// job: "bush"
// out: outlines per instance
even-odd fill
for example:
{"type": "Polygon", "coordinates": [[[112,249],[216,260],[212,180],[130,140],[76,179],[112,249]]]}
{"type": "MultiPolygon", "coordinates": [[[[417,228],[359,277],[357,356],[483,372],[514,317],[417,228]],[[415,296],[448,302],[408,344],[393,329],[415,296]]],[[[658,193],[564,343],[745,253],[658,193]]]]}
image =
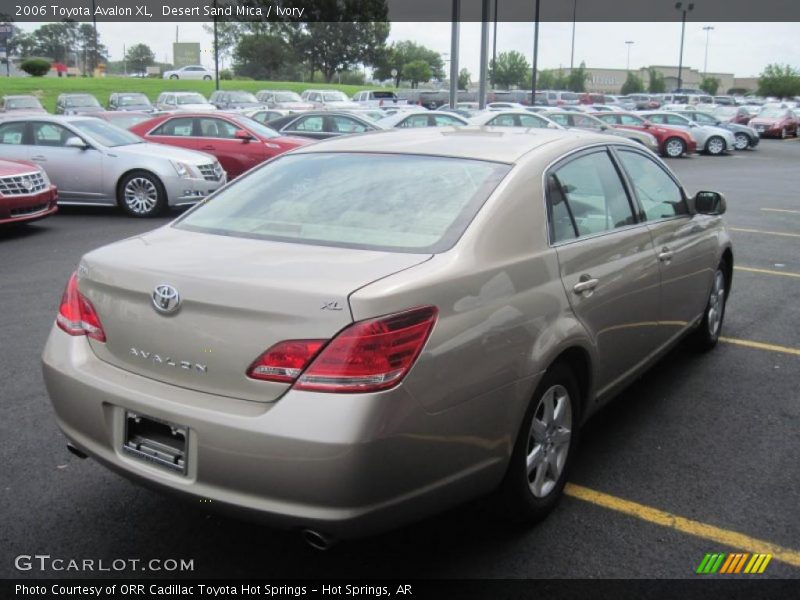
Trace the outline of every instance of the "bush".
{"type": "Polygon", "coordinates": [[[41,77],[47,74],[51,68],[51,63],[47,60],[40,58],[30,58],[32,59],[27,59],[21,63],[20,68],[21,70],[34,77],[41,77]]]}
{"type": "Polygon", "coordinates": [[[229,69],[224,69],[220,70],[219,75],[220,80],[224,80],[228,81],[233,79],[233,74],[231,70],[229,69]]]}

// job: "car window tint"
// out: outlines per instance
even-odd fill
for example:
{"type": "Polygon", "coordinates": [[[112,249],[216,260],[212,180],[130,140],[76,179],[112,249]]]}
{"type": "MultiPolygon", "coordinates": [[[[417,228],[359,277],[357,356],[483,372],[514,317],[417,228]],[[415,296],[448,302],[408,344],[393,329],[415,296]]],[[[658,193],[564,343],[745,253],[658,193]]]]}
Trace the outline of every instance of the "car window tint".
{"type": "MultiPolygon", "coordinates": [[[[685,119],[677,115],[668,115],[666,118],[666,123],[671,125],[684,126],[684,127],[689,125],[685,119]]],[[[665,121],[660,121],[663,122],[665,121]]]]}
{"type": "Polygon", "coordinates": [[[152,135],[189,137],[193,135],[193,118],[175,118],[167,121],[154,130],[152,135]]]}
{"type": "Polygon", "coordinates": [[[569,116],[566,114],[551,114],[548,118],[563,126],[569,126],[569,116]]]}
{"type": "Polygon", "coordinates": [[[688,210],[680,188],[668,174],[657,164],[653,160],[638,153],[621,150],[619,156],[624,168],[628,175],[638,199],[643,208],[648,222],[681,215],[688,214],[688,210]]]}
{"type": "Polygon", "coordinates": [[[643,121],[639,118],[635,116],[631,115],[620,115],[619,117],[620,121],[619,122],[624,125],[643,126],[643,121]]]}
{"type": "Polygon", "coordinates": [[[222,119],[210,118],[200,118],[199,120],[200,129],[200,133],[202,137],[229,139],[234,139],[237,128],[236,126],[222,119]]]}
{"type": "Polygon", "coordinates": [[[367,127],[356,120],[340,116],[332,116],[331,119],[333,126],[333,130],[340,133],[358,133],[367,131],[367,127]]]}
{"type": "Polygon", "coordinates": [[[316,132],[322,132],[324,120],[322,116],[312,116],[300,119],[287,129],[290,130],[316,132]]]}
{"type": "Polygon", "coordinates": [[[32,127],[34,143],[40,146],[44,146],[59,147],[64,146],[67,140],[72,137],[76,137],[76,135],[62,126],[51,123],[33,123],[32,127]]]}
{"type": "Polygon", "coordinates": [[[560,184],[560,188],[565,197],[577,231],[579,236],[586,236],[604,232],[635,223],[635,218],[627,194],[617,171],[610,158],[606,152],[596,152],[576,158],[557,168],[554,174],[560,184]]]}
{"type": "Polygon", "coordinates": [[[540,118],[533,115],[519,115],[518,117],[521,125],[524,127],[535,128],[547,128],[548,124],[545,120],[540,118]]]}
{"type": "Polygon", "coordinates": [[[19,145],[23,143],[25,126],[25,123],[19,122],[13,122],[0,125],[0,144],[19,145]]]}

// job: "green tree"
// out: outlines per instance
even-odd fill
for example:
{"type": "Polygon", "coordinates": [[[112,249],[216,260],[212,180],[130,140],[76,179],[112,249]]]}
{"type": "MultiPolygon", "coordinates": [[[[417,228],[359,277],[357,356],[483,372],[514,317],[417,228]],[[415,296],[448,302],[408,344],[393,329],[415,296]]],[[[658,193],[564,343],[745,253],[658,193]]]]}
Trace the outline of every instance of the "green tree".
{"type": "Polygon", "coordinates": [[[621,94],[626,95],[634,93],[640,93],[644,91],[644,85],[642,79],[634,73],[629,71],[626,79],[621,88],[621,94]]]}
{"type": "MultiPolygon", "coordinates": [[[[218,50],[220,61],[231,58],[240,38],[245,32],[245,23],[232,22],[219,20],[217,23],[217,38],[218,50]]],[[[205,24],[203,27],[206,33],[213,36],[214,28],[213,24],[205,24]]]]}
{"type": "Polygon", "coordinates": [[[69,49],[70,36],[67,27],[62,23],[47,23],[37,28],[32,34],[36,44],[35,51],[38,54],[49,57],[56,62],[65,62],[69,49]]]}
{"type": "Polygon", "coordinates": [[[659,93],[663,93],[666,91],[666,87],[664,77],[661,73],[654,68],[651,67],[649,70],[649,77],[648,92],[656,94],[659,93]]]}
{"type": "Polygon", "coordinates": [[[442,80],[445,78],[444,63],[439,53],[426,47],[410,41],[401,41],[393,44],[389,47],[378,53],[375,64],[376,68],[374,74],[377,79],[394,79],[396,88],[402,79],[408,79],[403,72],[405,65],[417,61],[424,61],[428,66],[431,72],[431,78],[442,80]],[[392,70],[396,70],[396,75],[392,76],[392,70]]]}
{"type": "Polygon", "coordinates": [[[471,74],[466,68],[462,68],[459,73],[458,80],[458,89],[463,90],[467,90],[471,82],[471,74]]]}
{"type": "Polygon", "coordinates": [[[497,57],[496,61],[490,61],[489,75],[492,86],[500,86],[508,89],[512,86],[519,86],[524,85],[530,68],[528,61],[520,52],[514,51],[500,53],[497,57]]]}
{"type": "Polygon", "coordinates": [[[260,80],[284,80],[299,79],[302,67],[291,47],[281,35],[275,34],[257,35],[249,34],[241,37],[233,54],[234,69],[238,75],[249,77],[260,80]]]}
{"type": "Polygon", "coordinates": [[[702,90],[711,95],[715,95],[720,85],[720,81],[718,78],[705,76],[702,80],[699,86],[702,90]]]}
{"type": "MultiPolygon", "coordinates": [[[[562,90],[567,88],[568,82],[568,77],[564,75],[563,71],[559,69],[560,70],[542,70],[537,73],[537,90],[562,90]]],[[[526,76],[525,86],[530,87],[531,83],[530,79],[531,75],[529,72],[526,76]]]]}
{"type": "Polygon", "coordinates": [[[800,72],[788,65],[770,64],[764,69],[759,78],[759,82],[758,93],[763,96],[773,96],[781,98],[785,98],[800,95],[800,72]]]}
{"type": "Polygon", "coordinates": [[[586,92],[585,84],[589,76],[588,72],[586,70],[586,66],[584,62],[581,62],[580,66],[576,69],[572,69],[567,77],[566,84],[567,89],[574,92],[586,92]]]}
{"type": "Polygon", "coordinates": [[[137,73],[142,73],[146,71],[148,67],[155,63],[155,56],[152,50],[145,44],[141,43],[133,46],[127,50],[125,57],[127,64],[127,68],[131,71],[137,73]]]}
{"type": "Polygon", "coordinates": [[[416,60],[404,65],[403,70],[405,78],[411,82],[411,87],[416,88],[420,82],[426,82],[430,80],[431,76],[431,70],[427,62],[423,60],[416,60]]]}

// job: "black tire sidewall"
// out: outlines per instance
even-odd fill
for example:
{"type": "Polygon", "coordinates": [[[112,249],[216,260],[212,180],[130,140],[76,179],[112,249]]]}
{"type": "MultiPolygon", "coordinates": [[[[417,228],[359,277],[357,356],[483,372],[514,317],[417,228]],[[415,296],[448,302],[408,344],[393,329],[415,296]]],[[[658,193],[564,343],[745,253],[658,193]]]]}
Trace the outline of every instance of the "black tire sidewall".
{"type": "Polygon", "coordinates": [[[693,341],[696,348],[702,351],[712,350],[717,344],[720,338],[726,312],[726,307],[728,298],[729,284],[727,274],[726,276],[727,265],[725,260],[720,262],[714,273],[714,275],[706,304],[704,308],[703,317],[700,324],[693,335],[693,341]],[[711,335],[708,328],[708,314],[709,310],[711,289],[712,289],[718,272],[721,272],[723,277],[725,293],[722,306],[719,326],[715,335],[711,335]]]}
{"type": "Polygon", "coordinates": [[[158,177],[147,171],[133,171],[124,176],[119,182],[117,190],[117,201],[119,206],[127,215],[138,218],[149,218],[158,216],[165,211],[168,203],[166,191],[162,183],[158,177]],[[124,189],[131,179],[142,177],[149,179],[155,185],[158,195],[158,199],[156,205],[153,210],[145,214],[137,213],[131,210],[124,201],[124,189]]]}

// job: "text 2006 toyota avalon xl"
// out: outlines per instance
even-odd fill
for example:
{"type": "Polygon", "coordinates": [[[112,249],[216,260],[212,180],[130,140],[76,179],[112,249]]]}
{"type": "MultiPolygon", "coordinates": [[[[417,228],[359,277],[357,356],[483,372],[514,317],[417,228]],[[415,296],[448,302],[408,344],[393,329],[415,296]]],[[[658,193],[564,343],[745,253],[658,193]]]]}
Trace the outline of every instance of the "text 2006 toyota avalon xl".
{"type": "Polygon", "coordinates": [[[247,511],[279,526],[301,529],[313,544],[380,531],[493,491],[524,524],[543,518],[562,494],[580,423],[687,333],[703,349],[717,343],[734,266],[731,243],[721,217],[726,201],[714,191],[689,197],[662,161],[634,142],[587,133],[469,128],[433,128],[343,138],[299,149],[253,170],[168,226],[87,253],[68,283],[43,356],[45,378],[60,426],[74,452],[90,456],[126,476],[182,495],[212,499],[214,506],[247,511]]]}

